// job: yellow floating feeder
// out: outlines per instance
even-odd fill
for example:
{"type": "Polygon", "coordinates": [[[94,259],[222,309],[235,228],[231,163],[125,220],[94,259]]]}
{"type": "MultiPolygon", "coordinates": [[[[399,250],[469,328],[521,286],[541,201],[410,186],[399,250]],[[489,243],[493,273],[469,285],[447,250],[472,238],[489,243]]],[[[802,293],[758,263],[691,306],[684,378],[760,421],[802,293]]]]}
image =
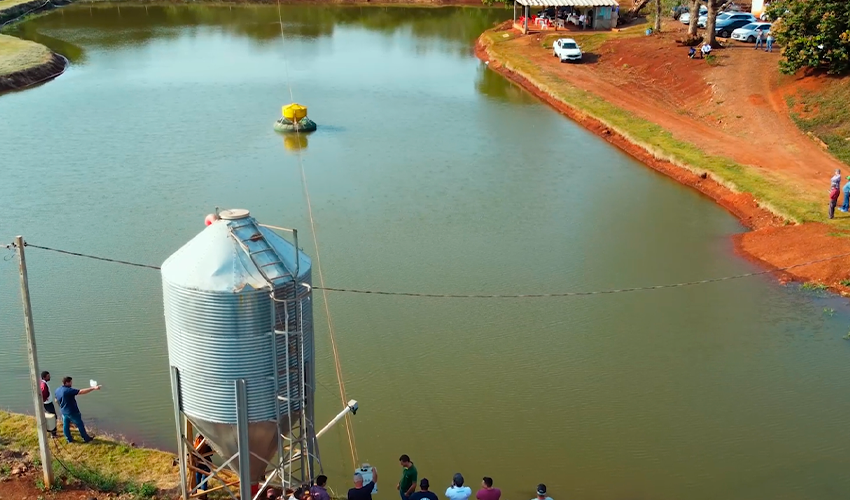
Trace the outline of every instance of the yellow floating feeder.
{"type": "Polygon", "coordinates": [[[288,105],[282,106],[282,116],[292,121],[299,121],[307,116],[307,107],[301,105],[299,104],[293,103],[288,105]]]}
{"type": "Polygon", "coordinates": [[[296,103],[292,103],[287,105],[282,106],[282,117],[275,122],[274,129],[279,132],[308,132],[315,131],[317,127],[316,123],[311,120],[307,117],[307,107],[301,105],[296,103]]]}

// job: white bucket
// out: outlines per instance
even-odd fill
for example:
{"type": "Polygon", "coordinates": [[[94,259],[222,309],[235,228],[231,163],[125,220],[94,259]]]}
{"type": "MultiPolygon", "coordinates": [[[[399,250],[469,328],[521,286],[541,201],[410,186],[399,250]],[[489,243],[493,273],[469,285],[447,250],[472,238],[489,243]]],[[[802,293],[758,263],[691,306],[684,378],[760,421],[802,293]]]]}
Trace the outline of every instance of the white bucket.
{"type": "Polygon", "coordinates": [[[57,422],[57,418],[55,414],[45,412],[46,425],[48,432],[52,432],[56,430],[57,422]]]}

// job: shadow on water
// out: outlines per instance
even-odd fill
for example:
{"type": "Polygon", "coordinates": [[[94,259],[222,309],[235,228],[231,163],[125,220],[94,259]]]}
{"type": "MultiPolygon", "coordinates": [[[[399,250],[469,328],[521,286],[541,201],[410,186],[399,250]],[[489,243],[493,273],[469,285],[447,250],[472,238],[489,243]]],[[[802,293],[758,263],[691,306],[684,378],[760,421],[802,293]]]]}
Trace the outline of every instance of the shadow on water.
{"type": "Polygon", "coordinates": [[[51,50],[66,57],[71,62],[77,64],[81,64],[85,62],[85,52],[83,48],[75,44],[49,36],[39,33],[37,23],[27,22],[15,26],[6,31],[7,34],[42,44],[51,50]]]}
{"type": "MultiPolygon", "coordinates": [[[[125,6],[105,5],[75,5],[22,24],[20,36],[36,41],[54,42],[38,32],[60,31],[71,27],[87,30],[86,44],[102,47],[144,43],[156,39],[176,37],[186,27],[219,27],[230,33],[242,35],[259,42],[277,42],[281,33],[278,8],[272,5],[228,6],[190,5],[125,6]]],[[[362,28],[388,35],[406,31],[419,38],[458,42],[456,50],[469,53],[469,45],[483,30],[506,18],[508,11],[501,9],[488,9],[475,7],[457,8],[360,7],[287,5],[280,7],[284,36],[312,40],[333,36],[335,28],[362,28]]],[[[56,44],[57,50],[67,50],[56,44]]],[[[76,56],[79,52],[68,51],[76,56]]]]}
{"type": "Polygon", "coordinates": [[[479,93],[489,98],[508,103],[525,105],[538,104],[538,101],[530,94],[489,68],[487,65],[482,63],[478,68],[476,83],[476,88],[479,93]]]}

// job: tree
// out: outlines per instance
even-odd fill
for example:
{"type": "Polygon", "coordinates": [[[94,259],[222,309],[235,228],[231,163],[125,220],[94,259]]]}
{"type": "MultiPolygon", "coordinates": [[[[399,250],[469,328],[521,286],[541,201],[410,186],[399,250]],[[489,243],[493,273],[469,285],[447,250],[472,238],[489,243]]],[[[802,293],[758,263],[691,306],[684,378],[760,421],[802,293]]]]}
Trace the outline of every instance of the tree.
{"type": "Polygon", "coordinates": [[[689,0],[690,4],[690,17],[689,21],[688,38],[693,39],[698,38],[698,28],[697,24],[699,16],[699,12],[701,4],[700,0],[689,0]]]}
{"type": "Polygon", "coordinates": [[[640,10],[649,3],[650,0],[633,0],[633,5],[629,10],[627,16],[630,20],[638,17],[640,10]]]}
{"type": "Polygon", "coordinates": [[[717,47],[716,35],[715,28],[717,15],[721,7],[721,0],[707,0],[707,12],[705,41],[713,47],[717,47]]]}
{"type": "Polygon", "coordinates": [[[780,0],[772,3],[767,11],[769,18],[777,20],[771,31],[778,43],[784,46],[783,59],[780,63],[781,72],[792,74],[802,68],[826,69],[829,74],[840,74],[850,72],[850,3],[846,0],[780,0]]]}
{"type": "Polygon", "coordinates": [[[662,6],[662,0],[656,0],[655,5],[656,9],[655,10],[655,19],[654,32],[661,32],[662,6]]]}

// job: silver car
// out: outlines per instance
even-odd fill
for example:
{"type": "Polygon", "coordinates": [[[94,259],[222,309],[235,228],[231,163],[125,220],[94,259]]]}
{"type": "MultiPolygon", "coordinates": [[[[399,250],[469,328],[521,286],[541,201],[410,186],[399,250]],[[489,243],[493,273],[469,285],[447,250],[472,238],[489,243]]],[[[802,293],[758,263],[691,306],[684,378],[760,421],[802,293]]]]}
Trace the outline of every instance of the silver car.
{"type": "MultiPolygon", "coordinates": [[[[753,22],[757,21],[756,17],[752,14],[746,13],[725,12],[717,15],[716,22],[718,24],[722,21],[726,21],[747,20],[753,22]]],[[[707,18],[707,13],[705,16],[701,16],[698,20],[698,26],[702,28],[706,28],[707,18]]]]}
{"type": "Polygon", "coordinates": [[[771,23],[763,22],[755,22],[734,30],[731,35],[731,38],[738,41],[742,41],[752,43],[756,42],[757,35],[756,30],[761,29],[765,38],[770,31],[771,23]]]}
{"type": "MultiPolygon", "coordinates": [[[[690,12],[685,12],[680,15],[679,20],[681,22],[686,25],[690,23],[690,12]]],[[[700,16],[705,15],[707,15],[708,10],[706,6],[701,6],[699,10],[699,14],[700,16]]]]}

